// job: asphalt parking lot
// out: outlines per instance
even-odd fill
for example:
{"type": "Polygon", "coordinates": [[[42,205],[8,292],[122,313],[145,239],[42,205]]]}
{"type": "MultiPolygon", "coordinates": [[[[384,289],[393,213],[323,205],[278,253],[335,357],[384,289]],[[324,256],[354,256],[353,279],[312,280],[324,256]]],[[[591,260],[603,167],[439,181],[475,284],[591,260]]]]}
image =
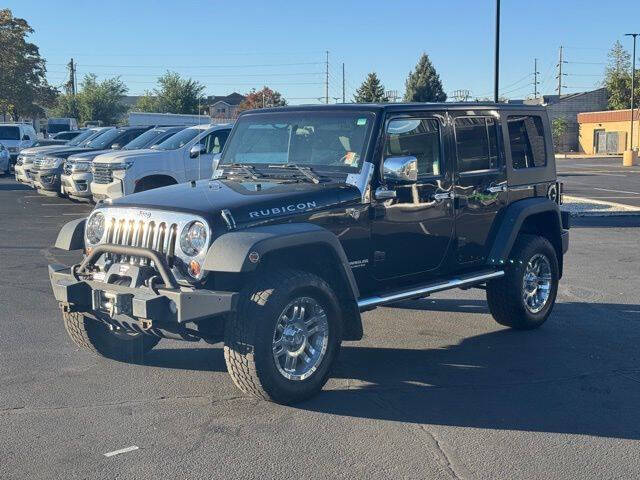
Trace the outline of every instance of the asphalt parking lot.
{"type": "Polygon", "coordinates": [[[558,179],[564,183],[564,194],[573,196],[623,204],[635,207],[640,207],[640,166],[636,165],[632,167],[623,167],[621,157],[601,157],[597,158],[579,158],[557,159],[558,179]]]}
{"type": "MultiPolygon", "coordinates": [[[[536,332],[513,332],[496,324],[488,314],[482,291],[454,291],[364,314],[365,340],[345,343],[335,374],[319,397],[290,408],[241,397],[226,373],[221,346],[163,341],[138,366],[95,358],[75,347],[68,339],[49,286],[46,264],[74,261],[75,255],[52,249],[58,229],[68,220],[87,214],[91,206],[39,195],[7,178],[0,180],[0,479],[223,478],[520,478],[637,478],[640,467],[640,308],[638,293],[640,273],[640,217],[576,219],[557,304],[549,321],[536,332]],[[104,454],[133,446],[139,448],[112,457],[104,454]]],[[[599,166],[561,166],[571,190],[591,181],[590,174],[575,173],[599,166]]],[[[634,190],[618,176],[620,190],[634,190]]]]}

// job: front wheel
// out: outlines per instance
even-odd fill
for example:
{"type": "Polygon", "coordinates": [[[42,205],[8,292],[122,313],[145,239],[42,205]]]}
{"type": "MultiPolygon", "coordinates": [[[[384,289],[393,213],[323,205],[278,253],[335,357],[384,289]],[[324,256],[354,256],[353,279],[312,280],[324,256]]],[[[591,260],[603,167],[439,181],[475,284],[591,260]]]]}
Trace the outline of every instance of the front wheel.
{"type": "Polygon", "coordinates": [[[314,274],[292,270],[282,270],[262,275],[242,293],[237,312],[227,319],[225,329],[225,358],[228,370],[236,386],[245,393],[267,400],[285,404],[295,403],[311,397],[320,391],[328,379],[334,362],[338,355],[341,339],[341,322],[337,298],[330,287],[320,278],[314,274]]]}
{"type": "Polygon", "coordinates": [[[96,355],[127,362],[140,362],[144,359],[144,355],[162,340],[158,337],[141,333],[133,333],[119,332],[112,330],[105,324],[87,317],[79,313],[63,312],[63,321],[68,334],[76,345],[96,355]]]}
{"type": "Polygon", "coordinates": [[[556,299],[559,277],[558,261],[555,249],[547,239],[541,236],[522,234],[517,238],[510,256],[510,262],[506,270],[504,277],[487,283],[487,298],[490,311],[497,322],[503,325],[516,329],[525,330],[537,328],[546,321],[552,310],[556,299]]]}

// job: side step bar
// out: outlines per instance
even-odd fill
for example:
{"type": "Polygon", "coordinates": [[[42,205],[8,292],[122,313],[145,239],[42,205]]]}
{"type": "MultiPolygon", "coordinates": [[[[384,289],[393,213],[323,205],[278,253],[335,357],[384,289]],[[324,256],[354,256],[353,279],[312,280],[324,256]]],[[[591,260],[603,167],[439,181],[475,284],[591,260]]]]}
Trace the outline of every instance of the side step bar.
{"type": "Polygon", "coordinates": [[[375,296],[361,299],[357,302],[360,311],[364,311],[369,310],[381,305],[387,304],[409,299],[425,297],[432,293],[450,289],[464,287],[482,283],[486,281],[504,276],[504,271],[490,271],[478,272],[471,275],[455,277],[445,281],[426,285],[419,288],[391,293],[380,296],[375,296]]]}

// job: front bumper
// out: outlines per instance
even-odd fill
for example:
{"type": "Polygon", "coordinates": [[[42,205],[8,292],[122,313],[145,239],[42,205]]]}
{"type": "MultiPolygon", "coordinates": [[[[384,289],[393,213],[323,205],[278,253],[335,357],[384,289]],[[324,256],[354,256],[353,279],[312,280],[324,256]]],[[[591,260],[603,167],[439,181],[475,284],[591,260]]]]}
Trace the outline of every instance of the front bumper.
{"type": "Polygon", "coordinates": [[[124,196],[124,187],[121,179],[115,179],[111,183],[105,184],[100,184],[95,182],[91,182],[90,188],[94,201],[104,200],[108,198],[113,199],[119,198],[124,196]]]}
{"type": "Polygon", "coordinates": [[[205,319],[234,311],[238,293],[231,292],[175,288],[159,288],[155,290],[142,286],[136,288],[97,281],[76,278],[69,266],[49,264],[49,276],[55,298],[65,310],[85,313],[96,318],[106,318],[127,324],[143,324],[171,331],[178,330],[183,323],[205,319]]]}
{"type": "Polygon", "coordinates": [[[28,185],[32,185],[32,181],[29,177],[26,170],[25,169],[24,165],[16,165],[14,168],[15,178],[17,182],[22,183],[28,185]]]}
{"type": "Polygon", "coordinates": [[[35,188],[47,191],[54,191],[59,192],[61,183],[60,184],[61,170],[59,169],[54,169],[52,170],[37,170],[31,172],[33,180],[33,184],[35,188]]]}
{"type": "Polygon", "coordinates": [[[73,197],[90,198],[92,195],[90,185],[94,176],[89,172],[77,172],[69,175],[61,174],[61,187],[64,193],[73,197]]]}

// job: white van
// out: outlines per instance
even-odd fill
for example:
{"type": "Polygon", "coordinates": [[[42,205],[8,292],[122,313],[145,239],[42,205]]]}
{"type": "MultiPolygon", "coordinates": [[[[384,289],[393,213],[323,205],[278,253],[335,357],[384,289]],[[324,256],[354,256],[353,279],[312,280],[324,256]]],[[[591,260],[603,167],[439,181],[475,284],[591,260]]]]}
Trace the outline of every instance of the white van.
{"type": "Polygon", "coordinates": [[[93,180],[89,187],[95,201],[118,198],[132,193],[189,181],[212,177],[212,166],[214,154],[220,153],[232,128],[232,124],[213,124],[189,127],[170,137],[163,142],[149,149],[135,150],[128,153],[120,152],[102,154],[95,158],[92,165],[93,180]]]}
{"type": "Polygon", "coordinates": [[[30,147],[34,145],[37,139],[37,135],[32,125],[27,123],[0,123],[0,141],[8,150],[10,158],[10,165],[14,165],[17,159],[19,153],[22,149],[30,147]]]}
{"type": "Polygon", "coordinates": [[[60,132],[67,131],[71,131],[78,130],[77,120],[74,118],[65,118],[62,117],[58,118],[49,118],[47,122],[47,134],[49,138],[56,134],[60,132]]]}

